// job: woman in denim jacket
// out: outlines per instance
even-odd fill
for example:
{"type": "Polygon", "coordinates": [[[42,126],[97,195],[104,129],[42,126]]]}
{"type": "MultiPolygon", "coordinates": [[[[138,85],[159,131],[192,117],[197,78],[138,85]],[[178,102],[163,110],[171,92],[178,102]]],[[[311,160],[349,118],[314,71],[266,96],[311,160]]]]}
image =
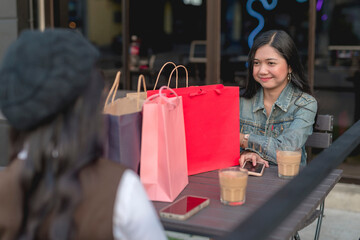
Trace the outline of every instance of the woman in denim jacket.
{"type": "Polygon", "coordinates": [[[241,149],[240,166],[246,160],[251,159],[254,165],[258,162],[263,162],[268,168],[269,162],[276,163],[276,148],[283,147],[296,149],[302,148],[301,166],[306,164],[306,153],[304,145],[309,135],[311,136],[317,110],[317,100],[312,96],[308,81],[304,75],[304,71],[295,44],[289,35],[285,31],[272,30],[263,33],[256,38],[249,54],[248,61],[249,64],[247,85],[245,90],[240,99],[240,143],[241,149]]]}

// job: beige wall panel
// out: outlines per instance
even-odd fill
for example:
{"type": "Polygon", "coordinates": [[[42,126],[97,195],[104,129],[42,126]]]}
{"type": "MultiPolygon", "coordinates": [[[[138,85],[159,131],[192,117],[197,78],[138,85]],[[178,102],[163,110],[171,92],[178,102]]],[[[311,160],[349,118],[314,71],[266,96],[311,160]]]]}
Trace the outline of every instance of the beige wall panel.
{"type": "Polygon", "coordinates": [[[88,36],[89,40],[98,45],[102,46],[106,45],[110,45],[112,41],[115,36],[121,33],[121,23],[114,23],[114,13],[120,9],[120,5],[112,2],[108,0],[87,0],[87,10],[88,36]]]}

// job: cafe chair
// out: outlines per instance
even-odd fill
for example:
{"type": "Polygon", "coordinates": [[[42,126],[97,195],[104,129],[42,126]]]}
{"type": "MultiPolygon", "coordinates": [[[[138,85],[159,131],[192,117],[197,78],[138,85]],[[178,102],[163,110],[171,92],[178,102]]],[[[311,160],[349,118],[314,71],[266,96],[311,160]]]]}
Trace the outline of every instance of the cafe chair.
{"type": "MultiPolygon", "coordinates": [[[[306,147],[322,149],[328,148],[332,143],[333,119],[333,115],[318,115],[316,121],[313,134],[309,136],[305,145],[306,147]]],[[[319,208],[314,211],[299,229],[300,230],[304,228],[309,225],[317,219],[317,224],[314,239],[317,240],[319,239],[322,221],[324,214],[324,204],[325,198],[319,206],[319,208]]],[[[297,231],[292,239],[300,240],[300,237],[297,231]]]]}

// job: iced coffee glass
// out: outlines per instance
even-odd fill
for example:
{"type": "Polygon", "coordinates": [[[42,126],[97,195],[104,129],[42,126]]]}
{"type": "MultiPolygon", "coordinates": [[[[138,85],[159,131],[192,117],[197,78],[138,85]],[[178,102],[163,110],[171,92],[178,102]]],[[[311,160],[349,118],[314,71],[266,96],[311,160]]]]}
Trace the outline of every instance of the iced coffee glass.
{"type": "Polygon", "coordinates": [[[290,149],[278,149],[276,152],[278,168],[278,176],[281,178],[290,179],[296,176],[299,172],[299,168],[301,160],[301,149],[292,150],[290,149]]]}
{"type": "Polygon", "coordinates": [[[220,199],[223,204],[233,206],[241,205],[245,203],[246,195],[246,190],[248,175],[248,171],[239,167],[230,167],[219,170],[220,191],[220,199]]]}

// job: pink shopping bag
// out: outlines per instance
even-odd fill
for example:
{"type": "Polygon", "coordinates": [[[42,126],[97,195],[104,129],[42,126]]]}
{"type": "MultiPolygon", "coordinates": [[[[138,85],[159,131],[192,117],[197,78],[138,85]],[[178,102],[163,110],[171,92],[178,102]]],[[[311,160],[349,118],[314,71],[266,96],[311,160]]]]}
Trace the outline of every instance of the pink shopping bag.
{"type": "MultiPolygon", "coordinates": [[[[199,173],[237,165],[239,164],[240,150],[240,141],[239,136],[240,130],[239,87],[231,87],[220,84],[215,85],[193,86],[173,89],[178,96],[182,96],[183,103],[188,167],[188,174],[191,175],[199,173]]],[[[147,91],[148,97],[159,92],[157,90],[147,91]]],[[[164,91],[169,97],[173,95],[172,92],[164,91]]]]}
{"type": "Polygon", "coordinates": [[[178,96],[169,99],[160,92],[168,87],[162,87],[159,94],[154,95],[146,100],[143,106],[143,114],[142,135],[140,169],[140,178],[150,199],[154,201],[162,201],[171,202],[178,196],[188,183],[187,161],[184,123],[182,97],[178,96]]]}

